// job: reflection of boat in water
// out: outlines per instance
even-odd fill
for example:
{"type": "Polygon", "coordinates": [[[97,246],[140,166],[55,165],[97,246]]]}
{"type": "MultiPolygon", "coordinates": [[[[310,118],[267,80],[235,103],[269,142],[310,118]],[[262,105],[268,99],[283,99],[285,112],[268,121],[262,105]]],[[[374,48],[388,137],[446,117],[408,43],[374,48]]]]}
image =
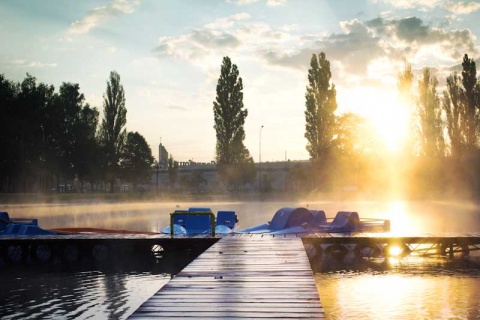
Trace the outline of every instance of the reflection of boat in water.
{"type": "Polygon", "coordinates": [[[238,221],[235,211],[218,211],[216,217],[210,208],[199,207],[194,207],[187,210],[175,210],[171,215],[170,225],[160,232],[164,234],[179,235],[210,234],[214,235],[217,234],[226,234],[230,233],[235,229],[235,225],[238,221]]]}
{"type": "Polygon", "coordinates": [[[333,220],[326,218],[326,213],[322,210],[310,210],[300,207],[297,208],[285,207],[278,210],[273,217],[273,219],[267,223],[235,231],[239,233],[272,234],[272,235],[283,234],[313,233],[317,232],[324,233],[340,233],[363,232],[386,232],[390,231],[390,221],[382,219],[374,219],[360,218],[357,212],[343,211],[338,212],[333,220]]]}

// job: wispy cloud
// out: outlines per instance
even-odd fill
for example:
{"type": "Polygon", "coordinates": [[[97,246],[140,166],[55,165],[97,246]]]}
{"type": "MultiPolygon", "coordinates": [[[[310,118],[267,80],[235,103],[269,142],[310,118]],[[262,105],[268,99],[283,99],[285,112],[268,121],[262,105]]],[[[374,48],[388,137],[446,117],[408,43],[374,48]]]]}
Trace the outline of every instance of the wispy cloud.
{"type": "Polygon", "coordinates": [[[388,4],[395,8],[403,9],[407,9],[418,8],[425,10],[428,9],[432,9],[436,7],[441,5],[446,0],[371,0],[372,3],[376,3],[381,2],[388,4]]]}
{"type": "Polygon", "coordinates": [[[140,0],[112,0],[107,6],[97,7],[90,11],[83,19],[73,22],[67,32],[72,35],[77,34],[83,34],[87,33],[99,25],[103,23],[107,20],[120,15],[125,14],[130,14],[135,12],[136,8],[140,2],[140,0]]]}
{"type": "Polygon", "coordinates": [[[239,6],[243,6],[261,2],[265,2],[266,5],[270,7],[275,7],[282,6],[286,5],[287,1],[288,0],[226,0],[227,3],[234,4],[239,6]]]}
{"type": "Polygon", "coordinates": [[[173,37],[163,37],[159,38],[159,45],[152,50],[159,56],[172,56],[180,59],[191,60],[195,61],[201,59],[210,54],[215,50],[233,50],[241,45],[241,39],[232,31],[236,30],[238,21],[251,18],[248,14],[241,13],[218,19],[200,29],[193,29],[190,33],[173,37]]]}
{"type": "Polygon", "coordinates": [[[38,68],[53,68],[57,66],[57,63],[44,63],[36,61],[30,61],[21,59],[17,59],[12,61],[13,64],[18,67],[38,68]]]}
{"type": "Polygon", "coordinates": [[[470,14],[476,11],[480,10],[480,3],[478,2],[459,2],[457,3],[450,3],[446,5],[445,4],[445,9],[455,14],[461,15],[464,14],[470,14]]]}

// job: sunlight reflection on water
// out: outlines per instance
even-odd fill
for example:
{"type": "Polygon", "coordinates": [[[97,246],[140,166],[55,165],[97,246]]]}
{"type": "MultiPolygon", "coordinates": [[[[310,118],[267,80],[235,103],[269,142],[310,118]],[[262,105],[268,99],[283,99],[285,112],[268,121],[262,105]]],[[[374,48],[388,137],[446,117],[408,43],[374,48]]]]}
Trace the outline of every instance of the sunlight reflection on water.
{"type": "MultiPolygon", "coordinates": [[[[420,232],[480,232],[480,211],[478,206],[467,203],[387,201],[383,202],[365,201],[300,201],[296,202],[268,201],[238,202],[232,201],[199,203],[188,202],[146,203],[47,204],[21,205],[10,204],[1,208],[15,218],[27,217],[39,219],[40,226],[47,228],[77,227],[105,228],[141,231],[159,231],[169,224],[169,214],[177,208],[185,209],[192,206],[211,207],[214,212],[221,210],[235,210],[239,216],[241,228],[268,222],[278,209],[286,206],[325,210],[327,217],[333,218],[337,211],[358,211],[361,218],[375,218],[390,219],[392,234],[410,234],[420,232]]],[[[316,273],[316,279],[322,301],[330,319],[371,319],[466,318],[479,317],[480,286],[479,267],[462,272],[430,267],[426,272],[424,263],[409,264],[400,260],[400,266],[410,265],[408,272],[400,267],[378,271],[316,273]]],[[[107,274],[99,272],[28,272],[18,275],[1,274],[2,290],[0,294],[0,313],[5,319],[44,318],[83,319],[91,317],[101,319],[122,319],[132,312],[169,279],[163,275],[140,272],[107,274]]]]}
{"type": "Polygon", "coordinates": [[[448,262],[431,259],[404,259],[401,263],[382,271],[370,269],[363,271],[340,271],[325,273],[316,273],[315,278],[323,307],[328,319],[475,319],[479,319],[480,312],[480,260],[477,256],[466,260],[448,262]]]}

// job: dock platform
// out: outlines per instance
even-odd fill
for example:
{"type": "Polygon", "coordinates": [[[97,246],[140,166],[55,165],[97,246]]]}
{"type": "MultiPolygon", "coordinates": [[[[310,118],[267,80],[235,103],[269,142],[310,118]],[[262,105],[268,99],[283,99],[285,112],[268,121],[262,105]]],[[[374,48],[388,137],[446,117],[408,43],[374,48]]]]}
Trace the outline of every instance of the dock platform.
{"type": "Polygon", "coordinates": [[[308,258],[301,238],[242,236],[226,236],[221,239],[192,262],[129,317],[133,319],[167,318],[226,319],[282,319],[289,318],[296,319],[303,318],[326,319],[321,304],[308,258]]]}

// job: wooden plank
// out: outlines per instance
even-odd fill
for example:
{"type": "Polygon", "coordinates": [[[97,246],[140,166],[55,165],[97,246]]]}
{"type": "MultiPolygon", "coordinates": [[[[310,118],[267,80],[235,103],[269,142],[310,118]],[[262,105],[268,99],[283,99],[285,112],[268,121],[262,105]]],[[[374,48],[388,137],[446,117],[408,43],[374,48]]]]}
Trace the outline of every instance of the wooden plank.
{"type": "Polygon", "coordinates": [[[301,239],[296,237],[231,237],[222,238],[177,275],[150,299],[145,302],[131,317],[137,319],[153,317],[174,318],[203,318],[242,319],[255,318],[262,319],[285,318],[325,318],[311,270],[301,239]]]}

